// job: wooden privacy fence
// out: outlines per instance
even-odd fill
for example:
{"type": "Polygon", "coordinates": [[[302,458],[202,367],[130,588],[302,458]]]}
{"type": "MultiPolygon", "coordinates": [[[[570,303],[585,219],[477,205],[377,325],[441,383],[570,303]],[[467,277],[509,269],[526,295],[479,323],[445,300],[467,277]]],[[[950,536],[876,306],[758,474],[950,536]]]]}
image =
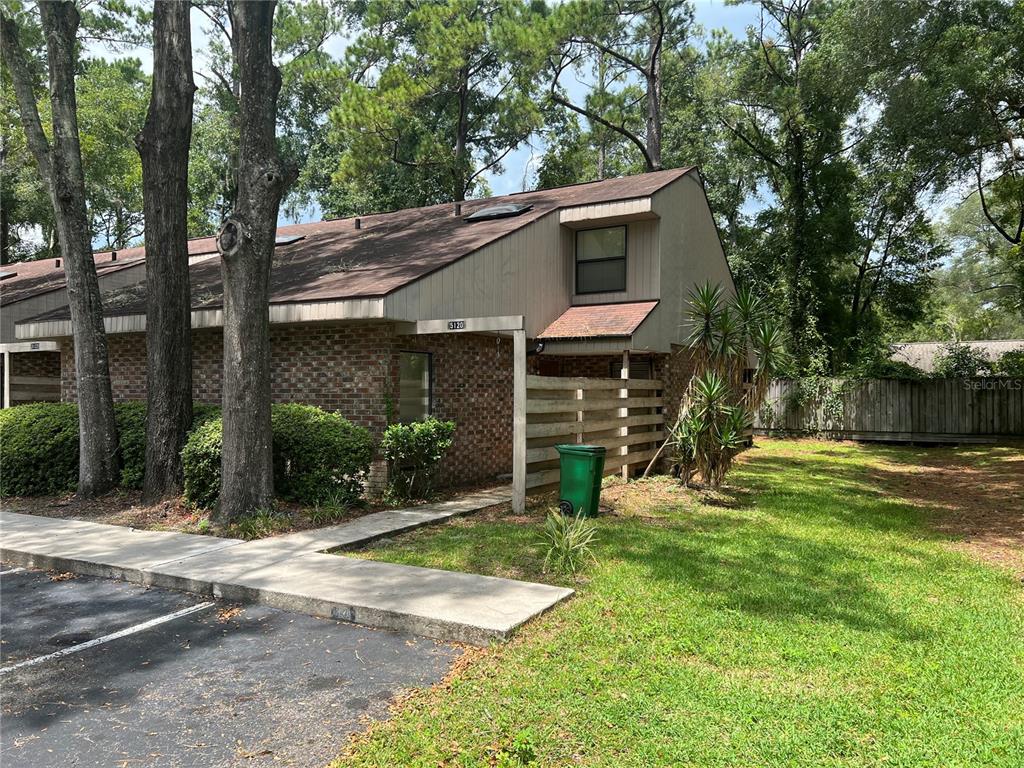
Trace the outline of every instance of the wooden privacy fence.
{"type": "Polygon", "coordinates": [[[755,428],[758,433],[813,433],[841,439],[930,442],[993,442],[999,439],[1024,438],[1024,378],[981,378],[977,379],[933,379],[918,381],[887,379],[850,380],[829,379],[808,396],[802,394],[798,381],[778,380],[770,385],[764,405],[756,416],[755,428]]]}
{"type": "Polygon", "coordinates": [[[10,376],[10,405],[37,402],[55,402],[60,400],[61,392],[61,378],[51,377],[29,376],[10,376]]]}
{"type": "Polygon", "coordinates": [[[578,443],[600,445],[606,447],[605,475],[627,470],[632,465],[647,465],[664,436],[662,381],[653,379],[617,379],[569,378],[531,375],[527,377],[526,424],[527,487],[532,489],[557,483],[559,479],[557,444],[578,443]]]}

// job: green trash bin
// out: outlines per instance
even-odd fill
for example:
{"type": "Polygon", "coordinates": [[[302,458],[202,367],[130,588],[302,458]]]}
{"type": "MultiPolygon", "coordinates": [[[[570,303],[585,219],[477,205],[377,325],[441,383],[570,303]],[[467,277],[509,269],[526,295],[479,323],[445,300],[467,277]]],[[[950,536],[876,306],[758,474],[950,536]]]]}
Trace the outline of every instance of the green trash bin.
{"type": "Polygon", "coordinates": [[[566,444],[554,446],[560,455],[560,475],[559,508],[562,514],[577,516],[593,517],[597,515],[606,450],[603,446],[590,445],[566,444]]]}

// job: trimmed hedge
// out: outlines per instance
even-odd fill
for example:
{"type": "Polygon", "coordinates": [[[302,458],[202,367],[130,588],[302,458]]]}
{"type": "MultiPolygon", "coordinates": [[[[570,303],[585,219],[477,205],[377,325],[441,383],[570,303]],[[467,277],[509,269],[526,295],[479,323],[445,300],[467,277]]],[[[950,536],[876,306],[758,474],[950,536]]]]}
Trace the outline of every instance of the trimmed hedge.
{"type": "MultiPolygon", "coordinates": [[[[22,405],[0,411],[0,496],[44,495],[74,490],[77,485],[80,446],[77,404],[48,402],[22,405]]],[[[137,401],[114,403],[115,418],[119,435],[122,469],[120,483],[121,487],[137,489],[142,487],[145,463],[146,403],[137,401]]],[[[193,428],[213,418],[219,417],[220,410],[217,406],[196,404],[194,408],[193,428]]]]}
{"type": "Polygon", "coordinates": [[[187,501],[195,507],[206,509],[215,507],[220,494],[221,474],[222,423],[219,415],[206,420],[191,432],[182,451],[182,462],[184,478],[184,494],[187,501]]]}
{"type": "Polygon", "coordinates": [[[38,403],[17,406],[0,411],[0,496],[25,496],[58,493],[75,489],[78,477],[79,441],[78,408],[75,403],[38,403]]]}
{"type": "Polygon", "coordinates": [[[388,463],[390,492],[395,497],[401,499],[424,498],[431,492],[434,476],[444,454],[452,445],[456,424],[452,421],[441,421],[432,417],[425,420],[406,424],[392,424],[384,432],[380,447],[381,453],[388,463]]]}
{"type": "Polygon", "coordinates": [[[297,404],[281,404],[272,407],[274,485],[276,494],[286,499],[302,503],[313,504],[329,501],[340,506],[351,505],[359,500],[374,452],[373,442],[368,430],[353,424],[337,413],[331,413],[312,406],[297,404]]]}
{"type": "Polygon", "coordinates": [[[146,422],[147,407],[144,402],[128,402],[116,403],[114,407],[121,451],[122,468],[120,485],[125,488],[142,489],[145,464],[146,422]]]}
{"type": "MultiPolygon", "coordinates": [[[[273,466],[275,493],[283,498],[305,504],[314,504],[328,501],[341,505],[352,504],[360,498],[373,454],[373,442],[368,430],[352,424],[340,415],[311,406],[296,404],[272,405],[273,466]]],[[[211,418],[192,432],[182,453],[185,499],[194,506],[207,509],[216,507],[220,491],[220,469],[222,442],[222,423],[220,418],[211,418]]]]}

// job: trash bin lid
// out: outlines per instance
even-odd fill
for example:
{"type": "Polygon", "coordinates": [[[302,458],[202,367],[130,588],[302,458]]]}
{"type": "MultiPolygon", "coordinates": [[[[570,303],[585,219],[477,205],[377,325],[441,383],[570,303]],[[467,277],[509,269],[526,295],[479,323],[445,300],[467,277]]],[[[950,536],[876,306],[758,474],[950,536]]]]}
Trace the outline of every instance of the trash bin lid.
{"type": "Polygon", "coordinates": [[[561,454],[592,455],[603,455],[607,452],[605,447],[598,445],[564,444],[555,446],[556,450],[561,454]]]}

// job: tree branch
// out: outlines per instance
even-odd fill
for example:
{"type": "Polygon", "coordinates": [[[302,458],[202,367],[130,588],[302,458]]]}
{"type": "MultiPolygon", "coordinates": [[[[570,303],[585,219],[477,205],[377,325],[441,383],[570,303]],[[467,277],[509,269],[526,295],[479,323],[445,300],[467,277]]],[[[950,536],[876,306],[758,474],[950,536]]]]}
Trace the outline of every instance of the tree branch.
{"type": "Polygon", "coordinates": [[[1022,234],[1024,234],[1024,208],[1022,208],[1018,228],[1015,236],[1011,236],[996,220],[990,212],[987,205],[984,192],[985,185],[982,180],[980,162],[979,166],[975,168],[975,172],[979,196],[983,213],[986,218],[1003,238],[1012,244],[1017,245],[1021,243],[1022,234]]]}
{"type": "Polygon", "coordinates": [[[0,46],[3,52],[3,59],[9,70],[15,92],[22,124],[26,135],[27,143],[36,161],[40,176],[48,186],[51,180],[50,161],[50,147],[41,123],[29,68],[19,41],[17,23],[5,13],[0,12],[0,46]]]}

